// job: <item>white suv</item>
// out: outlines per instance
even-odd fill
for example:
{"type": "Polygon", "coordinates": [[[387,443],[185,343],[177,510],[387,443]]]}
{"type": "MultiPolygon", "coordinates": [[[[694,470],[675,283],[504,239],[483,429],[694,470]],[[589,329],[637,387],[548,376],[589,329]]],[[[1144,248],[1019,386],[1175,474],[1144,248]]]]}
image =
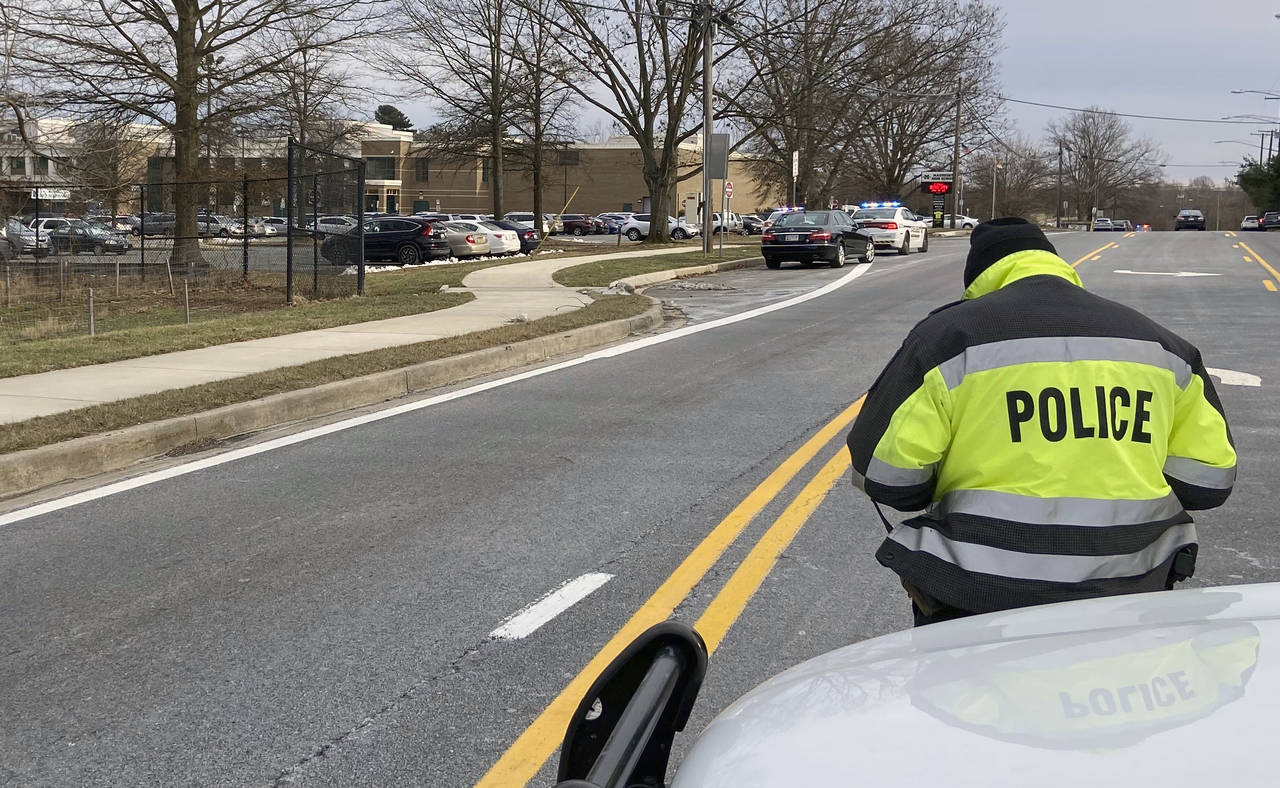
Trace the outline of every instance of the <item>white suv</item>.
{"type": "Polygon", "coordinates": [[[550,234],[550,227],[545,219],[540,224],[540,226],[535,226],[535,215],[531,212],[509,212],[504,215],[504,220],[520,224],[531,229],[536,229],[545,236],[550,234]]]}
{"type": "MultiPolygon", "coordinates": [[[[633,215],[623,223],[619,232],[634,242],[649,235],[652,214],[642,213],[633,215]]],[[[674,240],[682,240],[687,239],[699,233],[699,228],[677,220],[673,217],[667,216],[669,237],[674,240]]]]}
{"type": "MultiPolygon", "coordinates": [[[[725,214],[723,225],[725,233],[741,233],[743,229],[743,223],[741,217],[732,211],[725,214]]],[[[721,217],[722,213],[713,213],[712,218],[712,229],[713,233],[719,233],[722,225],[721,217]]]]}

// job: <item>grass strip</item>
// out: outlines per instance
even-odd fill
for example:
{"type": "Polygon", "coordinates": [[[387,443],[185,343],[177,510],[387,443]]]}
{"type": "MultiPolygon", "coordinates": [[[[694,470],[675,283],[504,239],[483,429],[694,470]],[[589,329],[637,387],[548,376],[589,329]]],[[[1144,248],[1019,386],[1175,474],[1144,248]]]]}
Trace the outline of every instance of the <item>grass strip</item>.
{"type": "Polygon", "coordinates": [[[743,245],[725,249],[723,255],[716,253],[704,257],[700,251],[681,254],[672,254],[652,256],[639,256],[587,263],[562,269],[553,274],[554,281],[568,287],[605,287],[621,278],[654,272],[742,259],[748,259],[759,256],[759,245],[743,245]]]}
{"type": "Polygon", "coordinates": [[[8,453],[193,413],[291,391],[554,334],[594,324],[636,316],[646,311],[652,302],[641,296],[602,296],[583,309],[470,334],[327,359],[211,383],[123,400],[0,426],[0,453],[8,453]]]}

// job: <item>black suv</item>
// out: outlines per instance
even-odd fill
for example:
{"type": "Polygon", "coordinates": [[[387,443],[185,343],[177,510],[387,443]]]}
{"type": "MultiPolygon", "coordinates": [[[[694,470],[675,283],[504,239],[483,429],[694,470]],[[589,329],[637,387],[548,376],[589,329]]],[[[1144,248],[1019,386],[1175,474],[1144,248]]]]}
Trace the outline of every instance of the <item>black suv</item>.
{"type": "MultiPolygon", "coordinates": [[[[443,226],[415,216],[384,216],[365,221],[363,236],[365,261],[394,260],[401,265],[416,265],[434,259],[446,259],[452,254],[443,226]]],[[[321,243],[320,254],[328,260],[337,265],[354,265],[357,261],[357,252],[360,236],[353,234],[331,234],[321,243]]]]}
{"type": "Polygon", "coordinates": [[[1258,230],[1263,231],[1267,231],[1273,229],[1280,229],[1280,212],[1270,211],[1259,216],[1258,221],[1258,230]]]}
{"type": "Polygon", "coordinates": [[[1181,211],[1176,218],[1174,230],[1191,229],[1205,231],[1205,219],[1203,214],[1200,210],[1194,209],[1186,209],[1181,211]]]}

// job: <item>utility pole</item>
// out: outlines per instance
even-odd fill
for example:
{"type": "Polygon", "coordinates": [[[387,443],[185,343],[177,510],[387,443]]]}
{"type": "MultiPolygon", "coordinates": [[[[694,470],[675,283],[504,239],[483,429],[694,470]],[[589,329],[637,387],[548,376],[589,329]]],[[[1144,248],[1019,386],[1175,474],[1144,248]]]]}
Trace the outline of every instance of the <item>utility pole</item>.
{"type": "Polygon", "coordinates": [[[1055,226],[1060,230],[1062,226],[1062,186],[1063,164],[1063,143],[1059,139],[1058,146],[1058,161],[1057,178],[1055,219],[1055,226]]]}
{"type": "Polygon", "coordinates": [[[951,191],[951,230],[956,229],[959,210],[960,164],[960,157],[961,113],[962,109],[961,96],[961,81],[957,78],[956,101],[956,111],[954,135],[953,162],[953,181],[951,191]]]}
{"type": "Polygon", "coordinates": [[[991,217],[993,221],[996,217],[996,200],[997,178],[997,170],[1002,167],[1002,163],[998,160],[993,162],[992,171],[992,198],[991,217]]]}
{"type": "Polygon", "coordinates": [[[712,66],[715,29],[712,4],[708,1],[704,8],[703,86],[704,121],[703,126],[703,175],[702,182],[703,202],[702,227],[703,253],[708,256],[712,249],[712,202],[711,191],[710,150],[713,128],[713,108],[712,104],[713,84],[712,66]]]}

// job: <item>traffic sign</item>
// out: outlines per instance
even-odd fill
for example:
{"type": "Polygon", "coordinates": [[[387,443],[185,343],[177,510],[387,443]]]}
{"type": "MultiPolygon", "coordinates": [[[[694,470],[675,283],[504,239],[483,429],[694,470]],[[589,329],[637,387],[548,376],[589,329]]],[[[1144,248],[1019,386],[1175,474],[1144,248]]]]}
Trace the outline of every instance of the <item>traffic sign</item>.
{"type": "Polygon", "coordinates": [[[920,180],[925,183],[934,182],[944,182],[949,183],[953,182],[953,172],[925,172],[920,175],[920,180]]]}
{"type": "Polygon", "coordinates": [[[727,179],[724,183],[724,197],[733,197],[733,185],[732,181],[727,181],[727,179]]]}

